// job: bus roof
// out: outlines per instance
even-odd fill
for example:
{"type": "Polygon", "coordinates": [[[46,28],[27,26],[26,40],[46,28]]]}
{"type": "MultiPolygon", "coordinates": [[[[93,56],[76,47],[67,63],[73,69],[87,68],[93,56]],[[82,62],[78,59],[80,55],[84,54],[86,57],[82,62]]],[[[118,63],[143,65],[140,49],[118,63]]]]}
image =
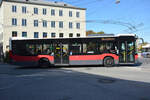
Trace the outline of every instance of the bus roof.
{"type": "Polygon", "coordinates": [[[73,38],[71,39],[82,38],[97,38],[110,37],[114,37],[127,36],[134,36],[134,37],[137,35],[133,34],[120,34],[116,35],[104,35],[96,36],[92,36],[78,37],[73,37],[69,38],[71,37],[63,38],[59,37],[51,38],[32,38],[18,37],[13,37],[9,39],[11,40],[35,40],[40,39],[38,40],[43,39],[69,39],[73,38]]]}
{"type": "Polygon", "coordinates": [[[115,35],[118,36],[136,36],[136,34],[117,34],[119,35],[115,35]]]}

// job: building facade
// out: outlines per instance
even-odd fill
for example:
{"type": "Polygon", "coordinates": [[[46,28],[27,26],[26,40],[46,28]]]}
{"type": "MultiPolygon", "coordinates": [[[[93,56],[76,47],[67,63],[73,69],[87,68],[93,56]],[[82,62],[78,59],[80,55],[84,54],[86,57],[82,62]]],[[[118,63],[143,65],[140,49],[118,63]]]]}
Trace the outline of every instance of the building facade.
{"type": "Polygon", "coordinates": [[[86,27],[85,18],[86,10],[85,8],[81,8],[75,7],[71,5],[60,2],[38,1],[40,0],[2,0],[0,4],[0,43],[3,47],[3,52],[7,51],[9,47],[9,38],[11,37],[15,37],[34,38],[52,38],[59,37],[63,38],[68,37],[82,37],[86,36],[86,27]]]}

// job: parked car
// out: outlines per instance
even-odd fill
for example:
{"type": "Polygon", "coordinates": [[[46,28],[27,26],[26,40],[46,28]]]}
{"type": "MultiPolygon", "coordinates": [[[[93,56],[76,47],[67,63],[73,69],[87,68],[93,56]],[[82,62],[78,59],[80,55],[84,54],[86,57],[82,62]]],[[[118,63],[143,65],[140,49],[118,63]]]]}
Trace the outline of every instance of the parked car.
{"type": "Polygon", "coordinates": [[[150,58],[150,44],[146,44],[148,45],[142,46],[142,56],[146,58],[150,58]]]}

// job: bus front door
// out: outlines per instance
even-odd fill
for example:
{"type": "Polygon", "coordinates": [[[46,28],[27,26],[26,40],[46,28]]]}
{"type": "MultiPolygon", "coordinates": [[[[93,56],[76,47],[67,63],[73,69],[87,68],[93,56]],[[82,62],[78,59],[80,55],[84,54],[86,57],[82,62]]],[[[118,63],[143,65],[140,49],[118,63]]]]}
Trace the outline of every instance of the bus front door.
{"type": "Polygon", "coordinates": [[[69,60],[68,51],[68,44],[67,44],[57,43],[59,44],[55,44],[55,48],[54,57],[54,62],[56,65],[59,64],[61,65],[65,64],[69,64],[69,60]]]}
{"type": "Polygon", "coordinates": [[[121,41],[119,44],[119,63],[134,63],[135,61],[135,56],[134,58],[135,53],[135,49],[134,42],[132,41],[121,41]]]}

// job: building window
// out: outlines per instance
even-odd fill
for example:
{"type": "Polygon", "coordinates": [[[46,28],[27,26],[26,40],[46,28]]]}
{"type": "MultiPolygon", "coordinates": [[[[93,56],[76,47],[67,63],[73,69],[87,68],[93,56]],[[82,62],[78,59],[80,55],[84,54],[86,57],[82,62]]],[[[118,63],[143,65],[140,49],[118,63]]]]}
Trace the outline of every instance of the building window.
{"type": "Polygon", "coordinates": [[[12,12],[17,12],[17,8],[16,5],[12,5],[12,12]]]}
{"type": "Polygon", "coordinates": [[[59,24],[59,28],[63,28],[63,21],[60,21],[59,24]]]}
{"type": "Polygon", "coordinates": [[[77,37],[80,37],[80,33],[77,33],[77,37]]]}
{"type": "Polygon", "coordinates": [[[22,6],[22,13],[26,13],[26,7],[24,6],[22,6]]]}
{"type": "Polygon", "coordinates": [[[80,17],[80,12],[76,12],[76,17],[80,17]]]}
{"type": "Polygon", "coordinates": [[[72,22],[69,22],[69,28],[72,28],[73,27],[72,22]]]}
{"type": "Polygon", "coordinates": [[[38,8],[34,8],[34,14],[38,14],[38,8]]]}
{"type": "Polygon", "coordinates": [[[45,8],[43,8],[43,15],[46,15],[47,12],[45,8]]]}
{"type": "Polygon", "coordinates": [[[22,37],[27,37],[27,32],[22,32],[22,37]]]}
{"type": "Polygon", "coordinates": [[[17,25],[17,19],[16,18],[12,18],[12,25],[18,26],[17,25]]]}
{"type": "Polygon", "coordinates": [[[53,9],[51,9],[51,16],[55,16],[55,10],[53,9]]]}
{"type": "Polygon", "coordinates": [[[63,37],[63,33],[61,33],[60,32],[59,37],[63,37]]]}
{"type": "Polygon", "coordinates": [[[54,28],[55,28],[55,21],[51,21],[51,27],[54,28]]]}
{"type": "Polygon", "coordinates": [[[56,37],[56,33],[51,33],[51,37],[56,37]]]}
{"type": "Polygon", "coordinates": [[[69,17],[72,17],[72,11],[69,11],[69,17]]]}
{"type": "Polygon", "coordinates": [[[12,37],[17,37],[17,31],[12,31],[12,37]]]}
{"type": "Polygon", "coordinates": [[[47,38],[47,33],[45,32],[43,32],[43,38],[47,38]]]}
{"type": "Polygon", "coordinates": [[[43,20],[43,27],[47,27],[47,21],[45,20],[43,20]]]}
{"type": "Polygon", "coordinates": [[[73,33],[69,33],[69,37],[73,37],[73,33]]]}
{"type": "Polygon", "coordinates": [[[38,20],[34,20],[34,27],[38,27],[38,20]]]}
{"type": "Polygon", "coordinates": [[[27,20],[26,19],[22,19],[22,26],[27,26],[27,20]]]}
{"type": "Polygon", "coordinates": [[[59,16],[63,16],[63,11],[61,10],[59,10],[59,16]]]}
{"type": "Polygon", "coordinates": [[[38,37],[39,33],[38,32],[34,32],[34,38],[38,38],[39,36],[38,37]]]}
{"type": "Polygon", "coordinates": [[[80,23],[76,23],[76,28],[79,29],[80,29],[80,23]]]}

